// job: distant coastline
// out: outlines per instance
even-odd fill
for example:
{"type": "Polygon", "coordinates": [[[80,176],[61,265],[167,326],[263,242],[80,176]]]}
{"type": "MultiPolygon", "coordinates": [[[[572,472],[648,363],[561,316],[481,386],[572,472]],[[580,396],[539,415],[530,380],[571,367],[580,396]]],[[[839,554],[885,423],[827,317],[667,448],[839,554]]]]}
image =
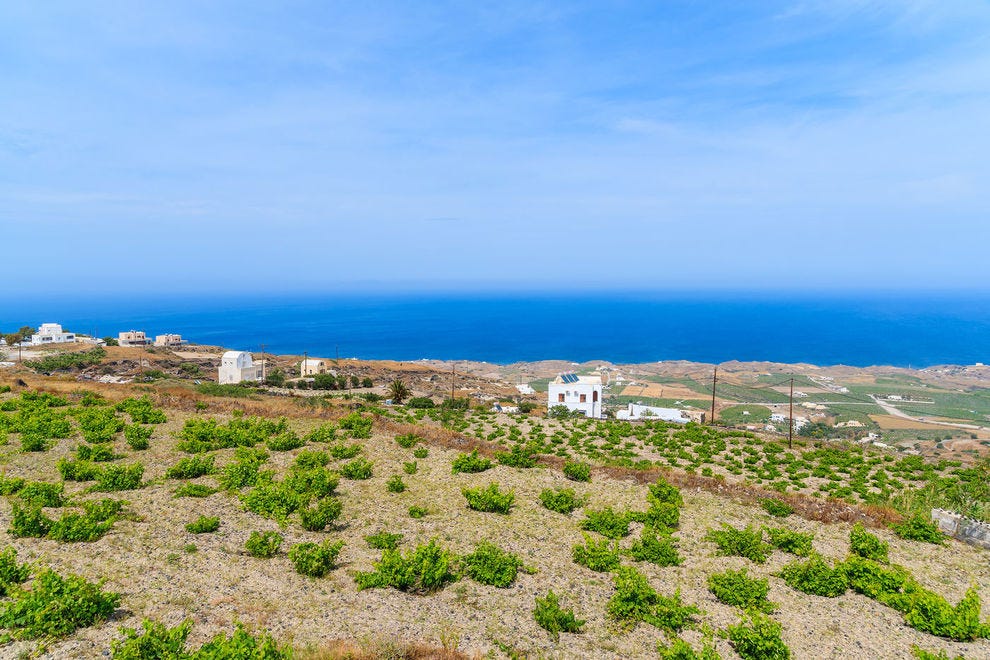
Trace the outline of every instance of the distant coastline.
{"type": "Polygon", "coordinates": [[[618,363],[640,363],[664,360],[688,360],[697,362],[754,361],[860,366],[883,365],[920,368],[933,365],[990,362],[990,295],[873,296],[719,296],[712,294],[597,293],[583,296],[562,294],[469,296],[453,294],[355,295],[228,296],[74,299],[38,298],[6,303],[0,311],[0,329],[10,331],[25,324],[56,322],[75,332],[105,336],[134,328],[152,334],[174,332],[193,342],[255,351],[263,344],[270,353],[408,360],[429,359],[485,361],[500,364],[555,359],[582,362],[598,359],[618,363]]]}

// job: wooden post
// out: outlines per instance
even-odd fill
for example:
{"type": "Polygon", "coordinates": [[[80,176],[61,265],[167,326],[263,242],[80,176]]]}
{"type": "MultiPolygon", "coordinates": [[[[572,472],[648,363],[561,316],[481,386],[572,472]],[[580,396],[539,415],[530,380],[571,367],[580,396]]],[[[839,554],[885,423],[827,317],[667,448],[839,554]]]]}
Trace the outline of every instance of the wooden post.
{"type": "Polygon", "coordinates": [[[717,366],[715,366],[713,374],[712,395],[711,411],[711,415],[710,424],[714,426],[715,422],[716,391],[717,377],[717,366]]]}
{"type": "Polygon", "coordinates": [[[793,443],[793,389],[794,379],[790,378],[790,390],[789,413],[789,424],[788,445],[789,449],[792,449],[793,443]]]}

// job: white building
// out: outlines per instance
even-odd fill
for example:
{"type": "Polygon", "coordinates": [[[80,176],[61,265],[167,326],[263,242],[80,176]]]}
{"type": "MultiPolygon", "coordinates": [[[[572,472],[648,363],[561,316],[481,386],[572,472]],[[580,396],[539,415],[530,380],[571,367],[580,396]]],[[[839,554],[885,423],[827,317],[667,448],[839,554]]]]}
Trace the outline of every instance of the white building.
{"type": "Polygon", "coordinates": [[[518,384],[514,386],[520,394],[525,395],[534,394],[535,390],[528,384],[518,384]]]}
{"type": "Polygon", "coordinates": [[[167,347],[180,346],[186,343],[182,338],[181,335],[175,334],[164,334],[155,336],[154,343],[155,347],[167,347]]]}
{"type": "Polygon", "coordinates": [[[152,342],[146,336],[144,331],[129,330],[129,331],[118,333],[118,342],[120,346],[142,346],[150,344],[152,342]]]}
{"type": "Polygon", "coordinates": [[[620,410],[616,411],[616,418],[624,420],[655,420],[667,422],[685,424],[692,421],[687,412],[677,409],[651,406],[629,403],[627,410],[620,410]]]}
{"type": "Polygon", "coordinates": [[[264,362],[254,363],[252,353],[241,351],[228,351],[223,354],[219,370],[218,379],[220,384],[235,384],[247,381],[262,381],[264,362]]]}
{"type": "Polygon", "coordinates": [[[314,376],[320,374],[333,373],[331,369],[328,368],[327,364],[324,360],[312,358],[308,358],[300,361],[300,375],[304,377],[309,376],[314,376]]]}
{"type": "Polygon", "coordinates": [[[64,332],[61,325],[56,323],[43,323],[39,329],[38,332],[32,335],[29,342],[23,342],[21,343],[32,345],[42,345],[60,343],[68,343],[77,341],[74,333],[64,332]]]}
{"type": "Polygon", "coordinates": [[[602,418],[602,390],[603,386],[601,376],[580,376],[570,373],[560,375],[548,385],[548,408],[555,406],[563,405],[573,411],[580,411],[587,417],[602,418]]]}

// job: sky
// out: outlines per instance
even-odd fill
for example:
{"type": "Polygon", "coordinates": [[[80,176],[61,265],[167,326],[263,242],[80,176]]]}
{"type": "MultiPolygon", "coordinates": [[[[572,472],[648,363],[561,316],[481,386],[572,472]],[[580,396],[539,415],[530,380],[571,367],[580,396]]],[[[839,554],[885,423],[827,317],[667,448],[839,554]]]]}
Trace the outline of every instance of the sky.
{"type": "Polygon", "coordinates": [[[493,290],[988,290],[990,271],[990,4],[982,0],[879,0],[583,2],[228,2],[108,3],[15,1],[0,3],[0,278],[25,293],[228,291],[493,290]]]}

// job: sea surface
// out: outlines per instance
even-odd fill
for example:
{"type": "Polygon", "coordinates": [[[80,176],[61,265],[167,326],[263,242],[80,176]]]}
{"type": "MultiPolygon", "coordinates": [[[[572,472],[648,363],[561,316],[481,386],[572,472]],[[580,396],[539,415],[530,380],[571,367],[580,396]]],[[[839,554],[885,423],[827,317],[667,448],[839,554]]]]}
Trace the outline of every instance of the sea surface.
{"type": "Polygon", "coordinates": [[[990,363],[990,295],[826,295],[597,293],[593,295],[463,294],[222,296],[49,297],[0,301],[0,330],[7,332],[22,326],[54,321],[75,332],[106,336],[130,329],[145,330],[148,334],[177,333],[193,342],[256,351],[264,344],[267,352],[327,357],[411,360],[425,358],[486,361],[496,363],[558,359],[580,362],[601,359],[623,364],[679,359],[703,362],[745,361],[922,367],[940,364],[990,363]]]}

